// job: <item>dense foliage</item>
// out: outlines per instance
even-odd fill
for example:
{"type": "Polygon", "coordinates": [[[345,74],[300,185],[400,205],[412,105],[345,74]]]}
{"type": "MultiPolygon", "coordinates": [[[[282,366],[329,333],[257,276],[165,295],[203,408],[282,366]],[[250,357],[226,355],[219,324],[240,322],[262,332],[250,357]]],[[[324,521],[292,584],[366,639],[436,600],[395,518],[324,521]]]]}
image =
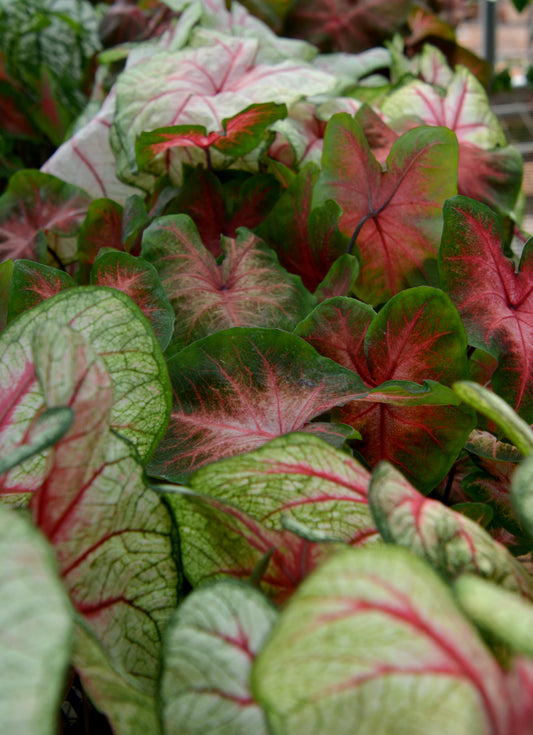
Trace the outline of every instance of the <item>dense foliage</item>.
{"type": "Polygon", "coordinates": [[[331,3],[248,2],[273,28],[235,2],[229,10],[222,0],[121,3],[95,9],[80,0],[73,18],[68,0],[27,1],[0,9],[16,18],[2,40],[2,62],[16,95],[0,87],[0,100],[19,125],[4,131],[10,166],[19,136],[62,143],[40,168],[23,168],[11,175],[0,204],[0,723],[1,734],[52,735],[72,669],[116,735],[322,735],[385,734],[526,735],[533,730],[533,580],[522,557],[533,550],[533,242],[522,228],[522,157],[507,143],[483,88],[484,66],[451,42],[453,29],[416,2],[388,2],[331,3]],[[84,76],[103,43],[89,105],[83,111],[84,76]],[[62,56],[47,45],[62,28],[60,51],[72,60],[68,82],[62,56]],[[61,117],[61,128],[43,113],[51,108],[61,117]]]}

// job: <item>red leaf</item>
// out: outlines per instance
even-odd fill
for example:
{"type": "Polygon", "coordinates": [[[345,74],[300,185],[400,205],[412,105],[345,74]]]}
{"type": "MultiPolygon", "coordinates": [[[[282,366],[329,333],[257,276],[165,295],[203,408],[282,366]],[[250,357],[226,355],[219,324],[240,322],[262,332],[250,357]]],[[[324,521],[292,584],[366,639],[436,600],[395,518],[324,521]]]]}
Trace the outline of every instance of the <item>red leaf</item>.
{"type": "Polygon", "coordinates": [[[381,303],[407,286],[436,282],[436,260],[442,225],[442,204],[457,191],[453,162],[457,160],[457,143],[454,134],[443,128],[420,127],[406,133],[394,143],[384,172],[371,152],[360,125],[346,113],[333,116],[327,127],[324,144],[323,168],[315,189],[314,201],[318,203],[330,198],[335,200],[344,211],[339,223],[340,230],[353,238],[361,253],[361,272],[355,288],[357,296],[370,303],[381,303]]]}
{"type": "Polygon", "coordinates": [[[470,344],[485,350],[498,359],[498,367],[492,378],[493,390],[507,400],[528,423],[533,422],[533,243],[526,244],[517,273],[512,262],[503,253],[503,235],[501,223],[495,214],[485,205],[463,197],[455,197],[445,204],[444,213],[445,223],[439,261],[442,283],[455,303],[464,323],[470,344]]]}

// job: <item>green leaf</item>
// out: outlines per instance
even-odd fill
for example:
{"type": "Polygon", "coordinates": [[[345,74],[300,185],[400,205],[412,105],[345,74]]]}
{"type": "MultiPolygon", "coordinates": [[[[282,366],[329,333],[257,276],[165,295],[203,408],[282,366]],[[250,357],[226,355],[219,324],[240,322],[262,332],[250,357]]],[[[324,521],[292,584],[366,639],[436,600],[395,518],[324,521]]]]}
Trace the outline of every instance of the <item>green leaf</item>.
{"type": "Polygon", "coordinates": [[[453,389],[461,399],[461,400],[489,418],[495,423],[526,457],[533,449],[533,432],[527,423],[521,419],[506,401],[483,386],[470,381],[460,381],[453,384],[453,389]]]}
{"type": "Polygon", "coordinates": [[[359,260],[353,255],[346,253],[336,259],[323,279],[316,288],[314,294],[318,302],[337,296],[346,296],[350,295],[352,291],[359,272],[359,260]]]}
{"type": "Polygon", "coordinates": [[[250,674],[254,659],[268,636],[277,616],[276,610],[260,592],[251,587],[227,580],[202,587],[192,592],[177,610],[167,629],[164,643],[160,691],[162,716],[165,732],[186,735],[268,735],[265,717],[261,707],[255,702],[250,690],[250,674]]]}
{"type": "Polygon", "coordinates": [[[161,727],[156,698],[139,687],[111,664],[109,657],[82,617],[77,616],[75,620],[73,661],[85,689],[89,693],[99,710],[105,713],[113,729],[114,735],[137,735],[142,732],[151,735],[161,735],[161,727]]]}
{"type": "Polygon", "coordinates": [[[24,443],[12,448],[8,455],[0,456],[0,476],[14,467],[36,454],[40,453],[57,442],[68,430],[72,424],[73,416],[72,411],[69,407],[63,406],[48,409],[38,417],[24,437],[24,443]]]}
{"type": "Polygon", "coordinates": [[[292,433],[273,440],[257,450],[211,464],[198,470],[189,478],[189,485],[196,491],[236,505],[271,529],[282,530],[288,527],[286,522],[293,520],[310,530],[325,533],[327,538],[356,545],[376,538],[375,528],[367,503],[367,490],[371,475],[364,467],[349,455],[336,449],[317,437],[302,433],[292,433]]]}
{"type": "Polygon", "coordinates": [[[490,535],[476,523],[466,516],[449,509],[440,502],[425,497],[416,491],[399,472],[387,463],[381,463],[372,474],[369,493],[369,502],[378,529],[385,541],[403,546],[418,556],[428,561],[435,569],[448,578],[453,579],[466,572],[475,573],[525,597],[533,598],[533,579],[522,566],[509,552],[506,547],[492,539],[490,535]]]}
{"type": "Polygon", "coordinates": [[[511,496],[513,505],[523,526],[531,538],[533,538],[533,456],[529,456],[522,463],[515,472],[512,478],[511,487],[511,496]]]}
{"type": "Polygon", "coordinates": [[[0,333],[5,329],[7,322],[8,309],[9,291],[14,265],[13,260],[7,260],[0,264],[0,333]]]}
{"type": "Polygon", "coordinates": [[[0,637],[0,730],[3,735],[54,735],[57,731],[57,714],[60,704],[71,653],[72,625],[72,610],[64,589],[58,577],[56,563],[51,549],[29,519],[19,511],[0,507],[0,637]]]}
{"type": "MultiPolygon", "coordinates": [[[[0,338],[0,391],[12,391],[14,377],[20,366],[33,361],[31,350],[33,335],[50,321],[69,326],[83,334],[102,357],[112,377],[114,393],[113,400],[112,427],[128,440],[132,441],[143,460],[148,458],[165,430],[170,406],[170,395],[166,367],[161,351],[151,327],[131,299],[116,290],[98,287],[86,287],[66,290],[43,302],[33,310],[24,313],[11,323],[0,338]]],[[[39,405],[35,404],[28,419],[32,420],[39,405]]]]}
{"type": "Polygon", "coordinates": [[[442,735],[487,735],[494,732],[506,732],[508,702],[505,696],[505,675],[474,629],[461,614],[447,586],[427,564],[402,548],[387,546],[343,551],[328,561],[302,584],[282,613],[271,635],[257,657],[252,674],[252,692],[265,709],[271,732],[275,735],[300,735],[310,733],[409,735],[427,733],[442,735]]]}
{"type": "Polygon", "coordinates": [[[9,296],[9,322],[17,316],[62,291],[75,286],[73,278],[68,274],[61,270],[39,263],[21,259],[15,261],[9,296]]]}
{"type": "Polygon", "coordinates": [[[458,602],[465,612],[479,627],[495,636],[516,650],[533,658],[533,639],[531,633],[533,626],[533,606],[530,601],[521,599],[508,590],[488,581],[472,575],[464,575],[455,582],[454,588],[458,602]]]}

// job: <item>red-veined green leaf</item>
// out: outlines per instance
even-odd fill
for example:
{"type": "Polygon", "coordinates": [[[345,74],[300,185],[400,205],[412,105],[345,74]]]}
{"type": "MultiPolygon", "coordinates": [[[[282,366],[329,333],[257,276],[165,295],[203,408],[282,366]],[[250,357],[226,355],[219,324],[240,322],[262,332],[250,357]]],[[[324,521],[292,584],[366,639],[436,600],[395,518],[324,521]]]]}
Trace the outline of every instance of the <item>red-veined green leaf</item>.
{"type": "Polygon", "coordinates": [[[76,609],[84,616],[109,655],[111,662],[145,689],[151,691],[158,668],[160,637],[177,598],[177,573],[173,556],[173,530],[169,514],[157,496],[145,486],[142,467],[134,448],[110,430],[113,402],[113,381],[105,364],[83,336],[69,327],[50,323],[35,336],[36,365],[47,406],[66,405],[73,410],[74,420],[70,430],[55,446],[49,460],[45,479],[31,498],[30,507],[36,523],[54,546],[61,575],[76,609]]]}
{"type": "Polygon", "coordinates": [[[63,271],[40,263],[21,259],[15,261],[9,294],[9,322],[21,313],[30,309],[47,299],[64,290],[76,286],[73,278],[63,271]]]}
{"type": "Polygon", "coordinates": [[[322,534],[329,538],[357,545],[376,539],[376,530],[367,505],[367,491],[370,475],[364,467],[349,455],[336,449],[317,437],[302,433],[293,433],[273,440],[255,451],[222,460],[200,469],[189,478],[189,486],[198,492],[230,503],[241,508],[269,528],[283,531],[289,518],[301,524],[309,532],[322,534]]]}
{"type": "Polygon", "coordinates": [[[276,610],[261,593],[252,587],[227,580],[203,587],[192,592],[175,613],[166,634],[162,664],[161,687],[162,717],[166,732],[192,735],[200,732],[205,735],[250,735],[267,735],[266,721],[261,707],[255,702],[250,690],[250,675],[253,662],[277,618],[276,610]]]}
{"type": "Polygon", "coordinates": [[[533,598],[533,578],[505,547],[492,539],[484,529],[464,515],[455,512],[438,501],[429,499],[417,492],[397,470],[384,461],[374,470],[369,488],[369,504],[379,531],[385,541],[403,546],[427,561],[447,578],[454,579],[464,573],[475,573],[529,599],[533,598]]]}
{"type": "Polygon", "coordinates": [[[271,635],[256,658],[252,673],[252,692],[265,709],[270,730],[278,735],[300,735],[304,732],[334,732],[338,735],[353,735],[373,732],[411,735],[416,732],[444,735],[509,735],[514,731],[505,672],[491,655],[476,630],[461,613],[448,587],[429,565],[401,547],[388,546],[345,550],[326,562],[303,582],[282,613],[271,635]]]}
{"type": "Polygon", "coordinates": [[[289,598],[304,578],[318,565],[336,551],[339,545],[332,543],[318,543],[287,530],[276,530],[268,527],[235,505],[210,496],[195,493],[185,488],[162,486],[160,490],[165,491],[165,499],[179,528],[181,558],[185,575],[193,586],[214,578],[231,578],[254,581],[276,603],[281,604],[289,598]]]}

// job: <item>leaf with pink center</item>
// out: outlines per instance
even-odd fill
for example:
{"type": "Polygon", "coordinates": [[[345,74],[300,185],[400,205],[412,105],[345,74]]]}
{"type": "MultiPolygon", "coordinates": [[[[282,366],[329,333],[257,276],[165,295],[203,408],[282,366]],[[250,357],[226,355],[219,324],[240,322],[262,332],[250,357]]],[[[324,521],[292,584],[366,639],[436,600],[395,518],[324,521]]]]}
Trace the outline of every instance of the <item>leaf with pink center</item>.
{"type": "Polygon", "coordinates": [[[486,150],[505,145],[505,138],[495,115],[491,109],[485,89],[472,73],[464,67],[459,67],[447,86],[445,95],[436,87],[428,83],[416,80],[402,87],[388,96],[381,109],[386,121],[398,130],[404,131],[414,124],[447,127],[455,133],[459,142],[473,144],[486,150]],[[404,118],[406,123],[401,123],[404,118]]]}
{"type": "Polygon", "coordinates": [[[18,315],[32,308],[47,299],[66,289],[72,288],[76,285],[72,277],[63,271],[37,262],[24,260],[17,260],[14,264],[13,272],[9,294],[9,321],[13,320],[18,315]]]}
{"type": "Polygon", "coordinates": [[[509,735],[513,730],[508,684],[504,670],[493,657],[476,630],[461,613],[449,588],[428,564],[400,547],[386,546],[342,551],[326,562],[305,580],[282,612],[274,630],[256,658],[252,673],[252,692],[265,709],[270,730],[278,735],[299,735],[304,732],[334,732],[340,735],[376,732],[411,735],[415,732],[431,732],[446,735],[465,733],[472,735],[509,735]]]}
{"type": "Polygon", "coordinates": [[[86,215],[90,200],[84,191],[53,176],[32,170],[22,170],[11,176],[7,190],[0,199],[0,260],[25,258],[33,260],[45,261],[47,252],[60,263],[70,262],[73,258],[67,239],[76,234],[86,215]]]}
{"type": "Polygon", "coordinates": [[[184,735],[224,735],[249,735],[252,731],[256,735],[268,735],[265,715],[250,691],[250,677],[253,661],[269,634],[278,614],[273,605],[257,590],[250,586],[227,580],[204,586],[194,591],[180,606],[171,620],[166,634],[163,655],[160,694],[162,706],[162,717],[166,732],[178,732],[184,735]]]}
{"type": "Polygon", "coordinates": [[[122,206],[110,199],[100,198],[92,201],[88,210],[87,216],[82,225],[78,236],[77,259],[80,264],[81,278],[87,279],[91,268],[100,250],[105,247],[123,250],[121,233],[123,212],[122,206]]]}
{"type": "Polygon", "coordinates": [[[427,561],[447,578],[452,580],[465,573],[474,573],[528,599],[533,599],[533,578],[511,554],[506,547],[496,541],[479,525],[463,514],[455,512],[438,501],[429,499],[417,492],[400,473],[385,461],[379,465],[373,473],[369,491],[369,503],[378,529],[385,541],[403,546],[427,561]]]}
{"type": "Polygon", "coordinates": [[[69,327],[51,323],[34,336],[36,365],[47,406],[68,406],[75,413],[72,426],[63,439],[55,445],[44,481],[32,497],[30,506],[35,522],[54,546],[61,576],[75,607],[86,619],[116,666],[145,690],[152,691],[159,664],[159,648],[162,631],[176,603],[177,591],[177,573],[174,558],[172,522],[158,496],[147,488],[143,478],[143,469],[134,448],[110,430],[113,401],[113,381],[103,361],[84,337],[69,327]]]}
{"type": "Polygon", "coordinates": [[[181,559],[185,575],[192,585],[196,586],[208,580],[222,578],[232,578],[254,582],[277,604],[282,604],[293,594],[299,584],[310,572],[338,549],[339,544],[327,542],[316,542],[289,530],[277,530],[268,527],[236,505],[210,496],[199,494],[185,488],[163,485],[158,488],[165,493],[165,499],[179,529],[181,559]]]}
{"type": "Polygon", "coordinates": [[[287,527],[287,520],[292,519],[311,532],[354,545],[376,540],[377,534],[367,503],[367,490],[371,475],[363,466],[349,455],[336,449],[317,437],[303,433],[293,433],[273,440],[257,450],[210,464],[194,473],[189,480],[189,486],[196,491],[238,506],[269,528],[280,531],[287,527]]]}
{"type": "MultiPolygon", "coordinates": [[[[13,321],[0,337],[0,448],[7,453],[25,442],[25,438],[33,429],[35,420],[46,407],[43,391],[37,378],[32,346],[34,333],[39,332],[50,321],[60,325],[68,325],[85,336],[103,359],[112,377],[114,393],[111,423],[113,429],[133,443],[142,458],[146,460],[165,429],[170,407],[169,387],[166,366],[153,331],[131,299],[116,290],[93,287],[64,290],[13,321]]],[[[2,493],[15,495],[34,491],[42,484],[50,458],[49,454],[39,454],[6,474],[2,479],[2,493]]]]}
{"type": "MultiPolygon", "coordinates": [[[[340,228],[341,209],[333,200],[326,201],[320,206],[312,208],[313,191],[318,177],[318,168],[310,163],[297,175],[293,177],[286,190],[256,231],[277,252],[281,262],[290,272],[300,275],[304,284],[309,290],[314,291],[327,275],[336,260],[347,252],[349,245],[349,238],[340,228]]],[[[357,256],[359,251],[355,248],[352,255],[357,256]]]]}
{"type": "Polygon", "coordinates": [[[321,356],[303,340],[296,336],[277,329],[234,328],[213,334],[186,347],[168,360],[174,399],[169,427],[150,464],[151,472],[178,482],[200,466],[221,458],[252,450],[280,435],[303,430],[342,444],[346,436],[343,428],[323,421],[311,421],[336,406],[367,394],[359,376],[321,356]]]}
{"type": "Polygon", "coordinates": [[[217,261],[203,245],[193,221],[186,215],[159,217],[144,233],[142,256],[154,265],[176,316],[171,349],[177,350],[204,336],[231,327],[277,327],[281,329],[292,329],[296,322],[311,310],[316,303],[313,297],[303,286],[299,278],[286,272],[278,263],[275,253],[255,235],[243,229],[239,231],[236,239],[222,238],[223,259],[217,261]]]}
{"type": "Polygon", "coordinates": [[[116,289],[130,297],[137,305],[152,327],[163,351],[167,348],[173,332],[174,322],[174,313],[160,281],[155,267],[143,258],[135,257],[127,253],[109,250],[99,253],[95,260],[91,273],[91,284],[98,286],[104,286],[116,289]]]}
{"type": "MultiPolygon", "coordinates": [[[[111,134],[111,143],[117,157],[119,177],[147,188],[151,186],[152,176],[139,170],[135,157],[135,140],[143,132],[179,125],[202,125],[208,133],[223,130],[222,120],[231,118],[254,104],[263,103],[289,104],[306,95],[326,93],[335,88],[336,78],[317,69],[302,60],[286,59],[277,63],[258,62],[259,42],[253,38],[239,38],[214,32],[203,32],[198,38],[198,44],[176,52],[160,52],[128,68],[121,74],[117,83],[117,107],[111,134]]],[[[205,155],[201,149],[187,147],[173,150],[168,168],[172,183],[180,184],[182,163],[204,163],[205,155]]],[[[224,153],[213,150],[211,157],[214,166],[227,167],[233,159],[224,153]]],[[[248,166],[258,169],[253,157],[248,166]]]]}
{"type": "Polygon", "coordinates": [[[427,286],[404,290],[391,299],[377,315],[368,305],[353,299],[336,298],[322,303],[297,327],[296,332],[324,355],[357,373],[370,390],[367,397],[335,409],[335,417],[357,429],[362,434],[362,440],[354,445],[371,467],[385,459],[397,466],[418,487],[427,492],[444,477],[459,454],[473,425],[473,412],[457,405],[450,393],[449,384],[465,375],[467,370],[466,339],[461,321],[451,301],[442,291],[427,286]]]}
{"type": "Polygon", "coordinates": [[[458,193],[486,204],[495,211],[503,215],[509,215],[515,207],[521,190],[523,175],[523,163],[521,154],[514,148],[510,146],[487,151],[467,143],[459,143],[458,193]]]}
{"type": "Polygon", "coordinates": [[[286,19],[285,30],[288,35],[307,39],[326,52],[339,51],[354,53],[376,46],[382,46],[384,40],[389,39],[405,24],[413,0],[339,0],[298,0],[293,5],[286,19]]]}
{"type": "Polygon", "coordinates": [[[465,327],[469,343],[487,351],[498,360],[498,367],[492,377],[492,388],[528,423],[533,423],[533,290],[532,282],[533,264],[533,245],[526,243],[517,272],[513,262],[503,254],[503,229],[498,217],[485,205],[463,197],[455,197],[445,204],[444,213],[445,223],[439,259],[439,265],[443,286],[456,305],[465,327]]]}
{"type": "Polygon", "coordinates": [[[211,147],[229,157],[240,158],[250,153],[259,146],[270,126],[277,120],[286,116],[287,112],[286,105],[273,103],[253,104],[230,118],[222,120],[221,132],[214,130],[208,134],[205,127],[196,125],[180,125],[157,129],[141,133],[136,142],[136,158],[140,169],[150,171],[156,175],[166,174],[172,165],[172,153],[175,148],[194,147],[203,149],[209,157],[211,147]]]}
{"type": "Polygon", "coordinates": [[[457,143],[454,134],[444,128],[419,127],[404,134],[394,143],[383,170],[371,151],[362,129],[356,120],[343,112],[331,119],[325,132],[323,166],[314,191],[313,203],[318,204],[333,198],[343,210],[339,223],[340,231],[351,237],[361,253],[361,270],[355,290],[358,297],[370,303],[381,303],[408,286],[437,282],[436,261],[442,228],[442,207],[445,200],[457,192],[454,164],[457,159],[457,143]]]}

